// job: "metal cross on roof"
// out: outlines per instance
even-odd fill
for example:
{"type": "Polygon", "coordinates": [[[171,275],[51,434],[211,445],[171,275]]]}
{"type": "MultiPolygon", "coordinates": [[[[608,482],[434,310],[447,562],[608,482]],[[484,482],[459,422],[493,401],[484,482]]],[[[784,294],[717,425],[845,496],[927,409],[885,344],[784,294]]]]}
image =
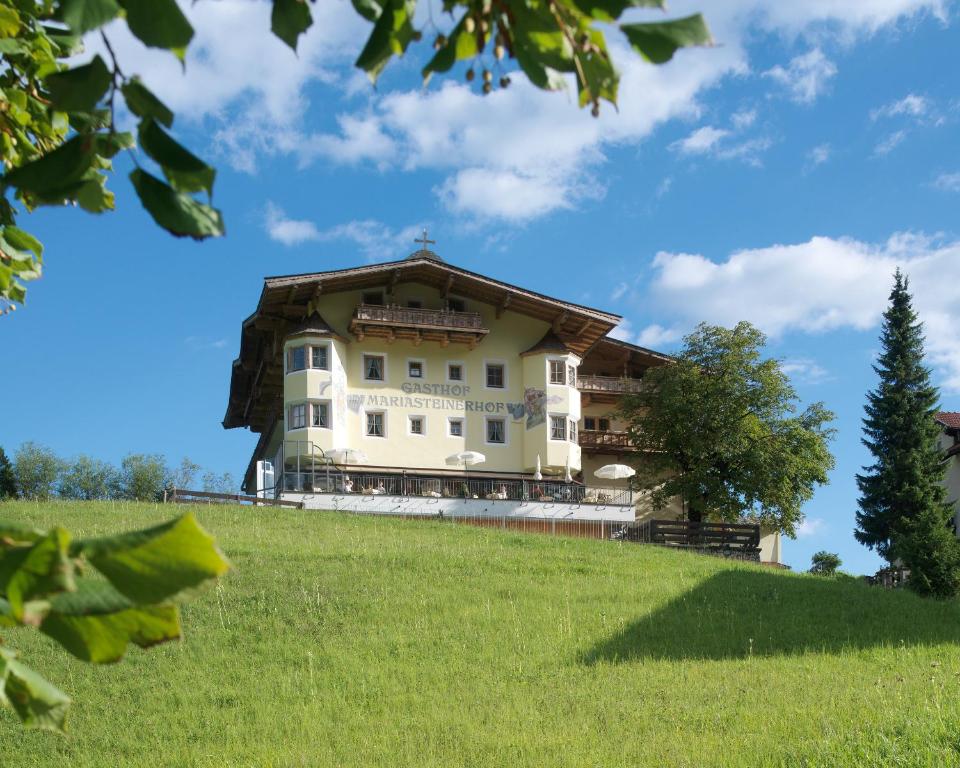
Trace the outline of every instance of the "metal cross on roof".
{"type": "Polygon", "coordinates": [[[422,238],[419,239],[415,238],[414,242],[420,243],[422,246],[421,250],[425,251],[429,250],[427,247],[428,244],[436,244],[436,241],[428,239],[428,233],[426,228],[424,228],[422,238]]]}

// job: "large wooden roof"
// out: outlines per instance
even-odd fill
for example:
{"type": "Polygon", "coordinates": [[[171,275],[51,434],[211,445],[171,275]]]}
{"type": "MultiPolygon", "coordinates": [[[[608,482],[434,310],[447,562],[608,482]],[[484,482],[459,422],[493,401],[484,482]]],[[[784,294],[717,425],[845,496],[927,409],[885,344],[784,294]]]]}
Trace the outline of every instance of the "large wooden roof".
{"type": "Polygon", "coordinates": [[[406,259],[354,268],[266,278],[256,310],[243,322],[239,355],[233,364],[229,401],[223,424],[225,428],[248,426],[258,432],[264,430],[279,411],[282,394],[283,373],[281,352],[284,338],[307,317],[308,304],[326,294],[385,287],[392,289],[396,284],[413,282],[437,288],[444,298],[452,294],[495,306],[498,318],[506,309],[549,323],[552,330],[569,349],[581,357],[621,320],[621,316],[554,298],[439,261],[418,251],[406,259]]]}

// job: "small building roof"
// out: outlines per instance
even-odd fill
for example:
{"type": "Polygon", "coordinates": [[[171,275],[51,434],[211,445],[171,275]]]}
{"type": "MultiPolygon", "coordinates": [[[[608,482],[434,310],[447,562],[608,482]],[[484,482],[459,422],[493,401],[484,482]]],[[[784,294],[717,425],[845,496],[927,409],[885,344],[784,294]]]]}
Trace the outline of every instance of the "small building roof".
{"type": "Polygon", "coordinates": [[[956,429],[960,430],[960,412],[940,412],[935,415],[936,422],[949,429],[956,429]]]}
{"type": "Polygon", "coordinates": [[[346,341],[327,323],[319,312],[314,311],[302,322],[294,328],[287,334],[287,338],[303,335],[324,336],[329,336],[344,341],[346,341]]]}
{"type": "Polygon", "coordinates": [[[571,354],[571,351],[565,342],[552,330],[548,330],[546,334],[536,343],[528,349],[522,352],[520,356],[525,356],[540,353],[550,353],[571,354]]]}

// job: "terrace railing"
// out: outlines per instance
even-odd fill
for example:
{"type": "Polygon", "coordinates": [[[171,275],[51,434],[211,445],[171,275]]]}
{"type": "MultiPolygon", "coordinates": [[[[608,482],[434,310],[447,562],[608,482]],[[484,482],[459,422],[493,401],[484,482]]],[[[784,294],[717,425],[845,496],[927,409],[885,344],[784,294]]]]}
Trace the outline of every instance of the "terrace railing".
{"type": "Polygon", "coordinates": [[[352,470],[328,473],[321,470],[301,472],[285,470],[279,487],[286,493],[321,493],[382,495],[400,497],[448,498],[552,502],[570,504],[605,505],[632,505],[634,492],[630,489],[587,486],[577,483],[508,479],[498,479],[494,477],[444,477],[425,475],[396,475],[352,470]]]}
{"type": "Polygon", "coordinates": [[[579,390],[586,392],[597,392],[623,394],[640,392],[645,384],[639,379],[620,377],[612,377],[593,375],[586,375],[580,374],[577,379],[577,386],[579,390]]]}
{"type": "Polygon", "coordinates": [[[444,310],[424,309],[360,304],[354,312],[354,321],[364,323],[368,322],[413,327],[419,326],[440,329],[472,331],[485,331],[481,315],[473,312],[459,312],[444,310]]]}
{"type": "Polygon", "coordinates": [[[633,450],[633,445],[629,438],[629,434],[625,432],[617,432],[594,430],[580,430],[578,437],[578,442],[582,449],[602,452],[608,450],[619,452],[633,450]]]}

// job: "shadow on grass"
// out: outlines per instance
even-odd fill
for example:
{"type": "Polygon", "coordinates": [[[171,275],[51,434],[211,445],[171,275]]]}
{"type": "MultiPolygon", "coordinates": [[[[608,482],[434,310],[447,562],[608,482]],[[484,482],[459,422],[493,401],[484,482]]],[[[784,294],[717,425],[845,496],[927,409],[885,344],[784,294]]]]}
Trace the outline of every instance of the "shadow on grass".
{"type": "Polygon", "coordinates": [[[878,646],[923,645],[960,642],[960,603],[925,600],[906,592],[869,587],[855,579],[798,578],[780,573],[749,570],[729,570],[717,574],[585,652],[580,659],[586,664],[649,659],[724,659],[860,649],[878,646]]]}

